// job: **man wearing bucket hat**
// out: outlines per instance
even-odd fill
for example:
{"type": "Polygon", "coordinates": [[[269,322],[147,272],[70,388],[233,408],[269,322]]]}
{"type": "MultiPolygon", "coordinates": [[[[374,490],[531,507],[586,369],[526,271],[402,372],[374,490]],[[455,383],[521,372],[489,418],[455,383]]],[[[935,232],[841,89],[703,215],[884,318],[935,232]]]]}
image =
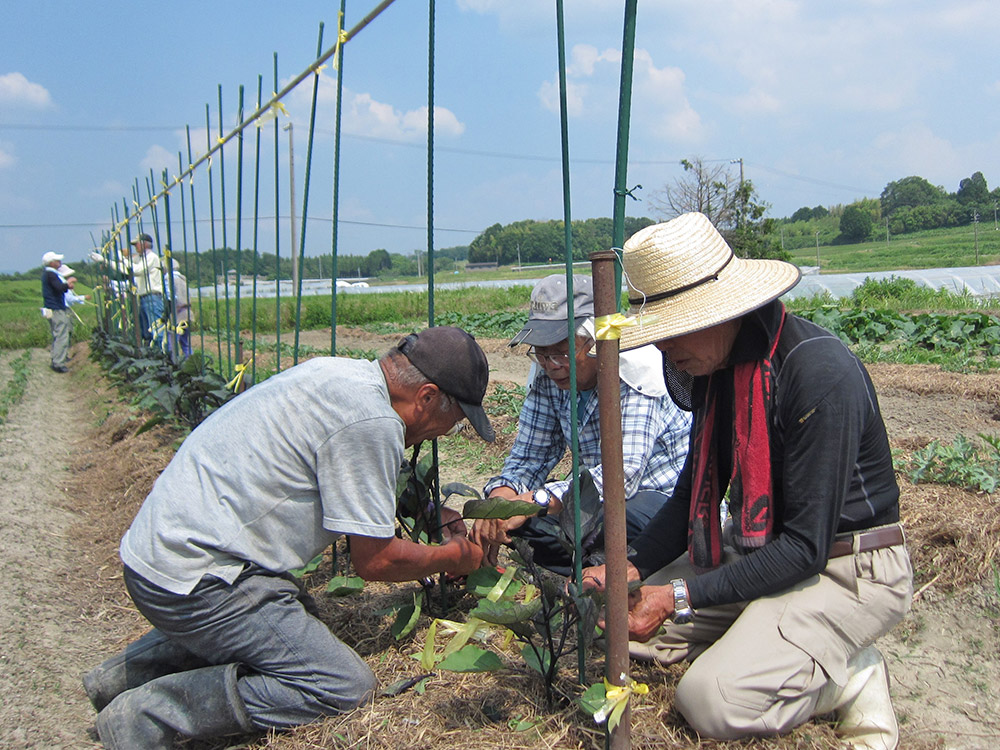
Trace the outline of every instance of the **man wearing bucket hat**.
{"type": "MultiPolygon", "coordinates": [[[[671,397],[695,414],[690,454],[674,495],[631,546],[629,578],[646,582],[630,599],[629,625],[632,657],[669,664],[692,661],[677,687],[676,707],[702,736],[721,739],[783,733],[819,714],[835,713],[844,742],[856,748],[896,748],[899,734],[889,695],[886,666],[873,642],[900,621],[909,609],[913,576],[899,521],[898,493],[887,436],[871,380],[860,361],[831,333],[786,311],[777,298],[798,282],[798,269],[781,261],[739,259],[703,214],[689,214],[639,231],[625,243],[623,259],[636,326],[623,329],[622,348],[655,343],[662,352],[671,397]],[[719,506],[728,489],[730,513],[723,526],[719,506]]],[[[605,569],[597,566],[584,572],[584,585],[603,588],[605,569]]]]}
{"type": "Polygon", "coordinates": [[[65,301],[65,294],[70,288],[58,270],[62,263],[64,255],[49,251],[42,256],[43,267],[42,280],[43,304],[42,312],[49,322],[52,339],[50,367],[54,372],[65,373],[69,371],[67,365],[70,334],[72,327],[71,314],[65,301]]]}
{"type": "MultiPolygon", "coordinates": [[[[560,522],[555,518],[573,498],[570,480],[551,480],[549,475],[570,445],[572,411],[577,410],[579,463],[594,481],[581,484],[581,492],[594,491],[603,496],[599,413],[596,395],[597,360],[594,354],[594,304],[592,279],[581,275],[573,275],[573,311],[576,328],[575,353],[578,399],[570,395],[569,326],[569,305],[565,274],[543,277],[532,290],[529,317],[522,330],[512,340],[509,346],[529,345],[528,355],[537,365],[519,417],[518,435],[500,474],[487,482],[484,492],[489,496],[522,499],[528,509],[524,515],[507,520],[479,520],[473,525],[472,538],[483,544],[488,561],[495,563],[498,544],[510,542],[510,535],[520,536],[531,545],[536,563],[567,577],[574,567],[570,553],[558,542],[560,522]]],[[[620,385],[627,525],[629,538],[637,536],[670,495],[685,460],[691,423],[689,415],[677,408],[666,394],[660,353],[650,345],[622,355],[620,362],[620,385]]],[[[603,534],[599,525],[583,542],[585,556],[603,549],[603,534]]]]}
{"type": "Polygon", "coordinates": [[[460,533],[438,546],[419,545],[395,536],[396,483],[404,458],[404,448],[443,435],[467,418],[482,438],[493,441],[493,431],[481,405],[489,377],[486,357],[472,336],[458,328],[434,327],[406,337],[377,362],[325,357],[310,360],[255,385],[216,411],[190,434],[157,480],[120,545],[126,585],[138,609],[155,628],[84,676],[84,687],[98,713],[96,730],[107,748],[171,748],[175,736],[210,737],[242,732],[280,730],[352,709],[370,698],[376,680],[367,664],[315,617],[315,604],[288,571],[302,567],[342,535],[348,535],[353,567],[366,580],[407,581],[442,572],[464,575],[481,565],[482,549],[460,533]]]}

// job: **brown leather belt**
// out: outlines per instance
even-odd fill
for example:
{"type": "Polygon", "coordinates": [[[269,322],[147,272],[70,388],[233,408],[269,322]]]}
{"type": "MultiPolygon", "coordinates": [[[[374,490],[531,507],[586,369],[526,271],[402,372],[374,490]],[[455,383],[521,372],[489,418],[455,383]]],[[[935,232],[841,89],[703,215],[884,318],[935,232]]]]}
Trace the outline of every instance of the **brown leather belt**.
{"type": "Polygon", "coordinates": [[[898,545],[905,543],[902,528],[897,524],[854,532],[837,536],[832,545],[829,557],[834,558],[854,554],[854,539],[858,540],[858,552],[865,552],[898,545]]]}

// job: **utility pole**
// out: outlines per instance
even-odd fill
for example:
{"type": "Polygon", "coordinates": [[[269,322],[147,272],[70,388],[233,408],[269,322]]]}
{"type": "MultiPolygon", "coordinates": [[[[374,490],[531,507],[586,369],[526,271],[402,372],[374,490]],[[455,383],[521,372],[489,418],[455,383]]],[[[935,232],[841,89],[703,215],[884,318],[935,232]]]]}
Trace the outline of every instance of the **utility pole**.
{"type": "Polygon", "coordinates": [[[1000,225],[998,225],[997,217],[998,207],[998,202],[994,200],[994,213],[995,231],[1000,229],[1000,225]]]}
{"type": "Polygon", "coordinates": [[[820,257],[818,239],[820,231],[815,231],[816,252],[816,256],[817,266],[819,269],[820,265],[820,257]]]}
{"type": "Polygon", "coordinates": [[[979,256],[978,233],[978,225],[980,217],[979,213],[974,211],[972,215],[973,222],[974,226],[975,238],[975,247],[976,259],[975,261],[976,265],[979,265],[979,256]]]}
{"type": "Polygon", "coordinates": [[[293,125],[290,121],[283,129],[288,132],[289,140],[289,175],[290,208],[292,277],[292,286],[293,292],[298,289],[298,278],[299,274],[298,263],[299,251],[296,236],[295,193],[294,164],[293,135],[293,125]]]}
{"type": "Polygon", "coordinates": [[[745,210],[746,198],[743,191],[744,183],[744,169],[743,158],[729,160],[731,164],[739,163],[740,169],[739,194],[739,205],[737,209],[737,227],[738,229],[742,227],[745,210]]]}
{"type": "Polygon", "coordinates": [[[886,239],[887,245],[889,244],[890,238],[889,227],[889,223],[888,218],[885,219],[886,239]]]}

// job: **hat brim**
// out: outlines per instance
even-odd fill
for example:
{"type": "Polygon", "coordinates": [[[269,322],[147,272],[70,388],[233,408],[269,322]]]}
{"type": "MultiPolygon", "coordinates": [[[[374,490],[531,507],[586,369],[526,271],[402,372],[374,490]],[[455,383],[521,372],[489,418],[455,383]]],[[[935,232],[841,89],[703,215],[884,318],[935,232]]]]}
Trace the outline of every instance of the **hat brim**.
{"type": "MultiPolygon", "coordinates": [[[[508,345],[512,347],[522,343],[531,346],[550,346],[569,339],[568,320],[545,320],[529,319],[520,332],[512,338],[508,345]]],[[[577,326],[583,320],[577,320],[577,326]]]]}
{"type": "Polygon", "coordinates": [[[481,438],[487,442],[491,443],[495,441],[495,433],[482,406],[479,406],[459,401],[459,405],[467,418],[481,438]]]}
{"type": "MultiPolygon", "coordinates": [[[[632,304],[630,314],[638,319],[638,325],[621,328],[620,347],[622,351],[706,329],[741,316],[779,297],[798,283],[801,273],[796,265],[776,260],[734,258],[715,280],[709,281],[669,298],[649,303],[632,304]]],[[[635,290],[629,290],[630,299],[640,295],[635,290]]]]}

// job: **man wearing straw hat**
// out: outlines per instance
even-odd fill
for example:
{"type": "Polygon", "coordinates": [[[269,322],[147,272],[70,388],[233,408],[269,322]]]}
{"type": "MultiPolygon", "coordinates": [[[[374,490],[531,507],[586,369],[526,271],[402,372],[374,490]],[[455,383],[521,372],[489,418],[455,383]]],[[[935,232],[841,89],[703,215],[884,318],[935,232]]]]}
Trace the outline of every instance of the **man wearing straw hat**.
{"type": "Polygon", "coordinates": [[[365,580],[415,581],[440,571],[463,575],[480,566],[483,551],[464,534],[453,534],[444,545],[419,545],[395,535],[396,484],[406,447],[444,435],[466,418],[485,441],[495,435],[481,404],[488,382],[488,360],[472,336],[455,327],[432,327],[407,336],[377,362],[321,356],[275,375],[222,406],[194,430],[159,477],[122,540],[120,550],[128,592],[153,629],[83,677],[85,691],[98,712],[96,727],[105,748],[125,750],[173,748],[176,736],[205,738],[250,731],[281,730],[353,709],[370,698],[376,679],[367,663],[317,618],[316,604],[289,571],[302,567],[345,534],[350,540],[352,565],[365,580]]]}
{"type": "MultiPolygon", "coordinates": [[[[890,700],[885,662],[873,643],[903,618],[911,603],[912,572],[899,521],[898,491],[886,432],[870,377],[858,359],[831,333],[786,311],[778,298],[799,281],[798,268],[780,261],[739,259],[704,215],[693,213],[639,231],[625,243],[623,257],[635,326],[623,329],[623,349],[654,343],[664,354],[665,375],[672,398],[695,415],[689,457],[673,496],[630,547],[628,578],[646,582],[630,599],[629,625],[632,657],[665,663],[692,662],[677,686],[676,707],[702,736],[720,739],[784,733],[816,716],[833,712],[838,732],[851,747],[884,750],[898,746],[898,728],[890,700]],[[729,489],[729,518],[720,518],[720,505],[729,489]]],[[[586,569],[583,584],[603,588],[605,569],[586,569]]]]}
{"type": "MultiPolygon", "coordinates": [[[[572,491],[570,479],[550,479],[549,475],[570,445],[572,411],[577,411],[580,466],[593,478],[593,491],[603,497],[603,474],[600,449],[601,433],[596,391],[598,368],[593,348],[595,342],[593,285],[590,277],[574,274],[572,306],[577,329],[575,356],[578,398],[571,398],[568,329],[569,308],[566,274],[554,274],[541,279],[532,290],[529,317],[521,331],[511,340],[510,346],[529,345],[527,355],[537,366],[519,417],[518,433],[500,474],[486,482],[484,495],[524,500],[527,514],[506,520],[477,520],[472,529],[472,539],[483,544],[487,559],[495,565],[498,545],[518,535],[532,547],[534,562],[563,576],[572,575],[573,556],[560,544],[558,528],[570,525],[555,518],[567,505],[572,515],[572,491]]],[[[667,396],[660,353],[651,345],[621,355],[620,384],[627,528],[629,538],[637,536],[670,495],[685,460],[691,423],[689,415],[679,410],[667,396]]],[[[603,550],[603,532],[596,529],[592,537],[583,540],[584,556],[603,550]]]]}

